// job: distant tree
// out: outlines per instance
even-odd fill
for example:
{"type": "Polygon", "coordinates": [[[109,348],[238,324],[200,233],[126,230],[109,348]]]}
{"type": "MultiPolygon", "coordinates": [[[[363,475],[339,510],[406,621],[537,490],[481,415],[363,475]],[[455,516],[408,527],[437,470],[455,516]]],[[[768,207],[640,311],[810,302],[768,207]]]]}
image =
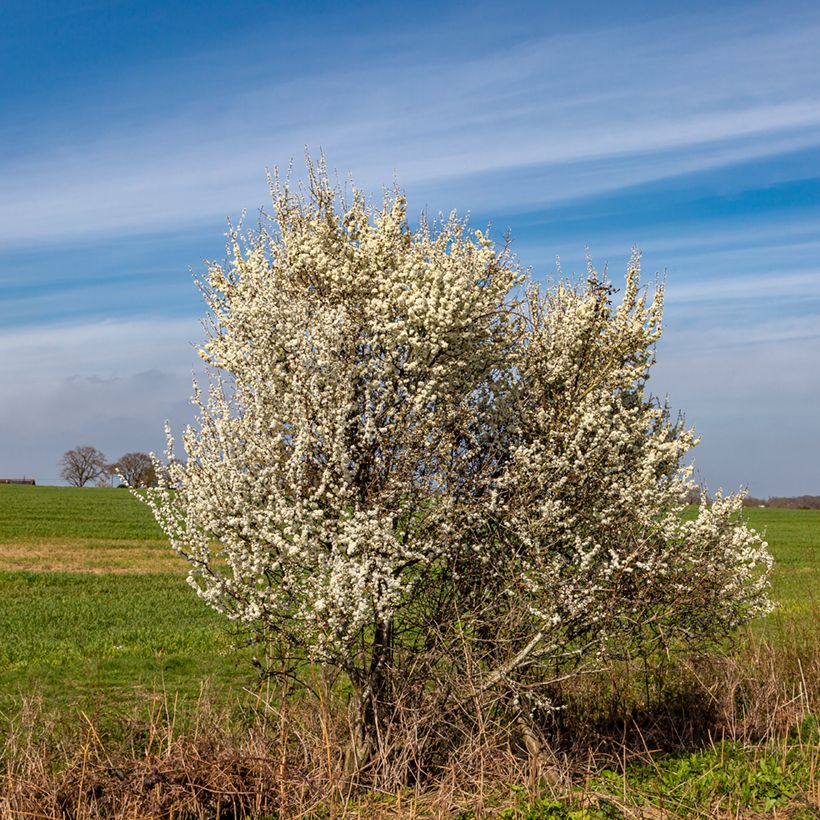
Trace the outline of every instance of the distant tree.
{"type": "Polygon", "coordinates": [[[688,505],[699,505],[702,503],[711,503],[711,500],[706,489],[695,484],[686,491],[684,498],[684,503],[688,505]]]}
{"type": "Polygon", "coordinates": [[[96,486],[102,488],[109,488],[113,487],[115,478],[119,475],[118,463],[113,463],[111,464],[106,464],[96,480],[96,486]]]}
{"type": "Polygon", "coordinates": [[[73,486],[81,487],[96,479],[104,472],[106,463],[105,455],[99,450],[91,446],[80,446],[65,452],[59,463],[61,478],[73,486]]]}
{"type": "Polygon", "coordinates": [[[820,508],[820,496],[812,496],[804,495],[795,497],[770,497],[767,502],[767,506],[788,509],[816,509],[820,508]]]}
{"type": "Polygon", "coordinates": [[[142,452],[132,452],[124,455],[113,465],[126,484],[131,487],[140,488],[156,486],[157,482],[156,470],[150,455],[142,452]]]}

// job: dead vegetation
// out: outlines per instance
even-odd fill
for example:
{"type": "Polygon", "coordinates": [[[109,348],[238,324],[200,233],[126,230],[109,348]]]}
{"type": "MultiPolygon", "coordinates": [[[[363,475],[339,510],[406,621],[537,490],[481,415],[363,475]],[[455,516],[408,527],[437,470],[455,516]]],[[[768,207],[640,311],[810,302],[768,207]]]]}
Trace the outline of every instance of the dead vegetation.
{"type": "Polygon", "coordinates": [[[36,542],[0,543],[0,571],[63,572],[85,572],[97,574],[143,574],[164,573],[183,574],[187,572],[187,564],[178,556],[168,549],[166,543],[140,540],[68,539],[46,539],[36,542]]]}
{"type": "MultiPolygon", "coordinates": [[[[629,793],[603,793],[596,779],[604,769],[623,771],[636,764],[652,764],[660,755],[707,748],[730,741],[783,748],[783,761],[796,742],[794,731],[810,717],[820,715],[820,649],[802,642],[774,644],[750,635],[745,649],[732,655],[694,658],[667,670],[653,669],[649,681],[635,668],[626,667],[572,684],[559,694],[563,707],[522,721],[497,705],[455,714],[398,711],[368,768],[352,777],[345,775],[345,754],[352,734],[348,698],[317,675],[313,692],[294,699],[281,691],[247,692],[243,707],[217,707],[214,696],[205,692],[185,716],[168,695],[154,695],[144,716],[122,720],[113,732],[107,718],[81,713],[72,723],[46,715],[36,698],[24,703],[17,714],[4,716],[0,818],[159,818],[372,817],[431,817],[516,815],[517,807],[535,799],[574,800],[575,806],[609,806],[610,816],[639,817],[701,816],[672,808],[659,809],[629,793]]],[[[820,750],[820,738],[813,737],[805,751],[811,778],[799,800],[806,810],[820,812],[820,794],[815,773],[820,750]]],[[[749,816],[727,806],[710,808],[710,817],[749,816]]]]}

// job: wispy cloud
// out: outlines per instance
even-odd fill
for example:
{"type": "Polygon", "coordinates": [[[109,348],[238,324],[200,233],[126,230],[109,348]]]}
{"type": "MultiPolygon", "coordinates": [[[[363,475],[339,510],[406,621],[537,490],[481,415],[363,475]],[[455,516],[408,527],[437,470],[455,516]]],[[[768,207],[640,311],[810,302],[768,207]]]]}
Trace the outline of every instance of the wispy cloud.
{"type": "Polygon", "coordinates": [[[110,379],[126,374],[154,369],[158,362],[164,362],[164,369],[189,374],[198,359],[193,345],[203,338],[203,331],[196,320],[137,319],[83,323],[57,323],[50,325],[40,324],[0,331],[0,349],[4,350],[0,362],[0,385],[5,403],[20,404],[19,396],[14,393],[22,387],[33,391],[50,391],[56,382],[72,377],[110,379]]]}
{"type": "MultiPolygon", "coordinates": [[[[719,301],[725,307],[727,301],[750,301],[763,299],[770,304],[772,300],[798,300],[802,303],[807,299],[820,301],[820,270],[782,273],[773,271],[758,275],[742,275],[731,278],[724,278],[713,280],[674,282],[668,287],[668,297],[672,303],[679,306],[690,303],[719,301]]],[[[814,328],[820,335],[820,324],[814,328]]]]}
{"type": "Polygon", "coordinates": [[[519,208],[526,203],[553,203],[623,186],[820,143],[820,84],[813,54],[820,31],[820,17],[760,28],[753,13],[745,24],[717,12],[708,18],[660,20],[626,28],[610,27],[585,33],[522,37],[475,54],[432,52],[410,34],[397,39],[395,55],[358,53],[343,69],[336,65],[301,76],[272,71],[264,55],[270,44],[249,44],[228,88],[197,81],[197,66],[205,78],[210,55],[189,55],[148,75],[140,92],[145,106],[129,113],[112,106],[105,130],[76,128],[1,167],[4,195],[0,208],[0,244],[91,234],[165,228],[216,218],[266,201],[262,168],[300,156],[304,145],[325,146],[341,171],[353,170],[363,185],[377,188],[394,174],[419,198],[434,197],[436,206],[448,207],[444,197],[462,204],[461,187],[480,199],[473,207],[519,208]],[[150,104],[151,94],[167,100],[166,75],[188,74],[190,82],[170,110],[150,104]],[[492,197],[481,195],[482,180],[492,187],[492,197]],[[731,21],[734,37],[725,37],[731,21]]]}

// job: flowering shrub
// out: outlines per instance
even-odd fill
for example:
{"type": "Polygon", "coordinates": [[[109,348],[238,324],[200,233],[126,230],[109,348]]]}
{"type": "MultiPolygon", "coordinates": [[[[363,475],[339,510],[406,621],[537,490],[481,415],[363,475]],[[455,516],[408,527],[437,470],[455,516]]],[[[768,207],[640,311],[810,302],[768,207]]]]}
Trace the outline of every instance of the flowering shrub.
{"type": "Polygon", "coordinates": [[[694,486],[682,459],[697,439],[645,390],[661,328],[662,286],[650,295],[639,285],[639,258],[633,255],[618,305],[613,287],[591,268],[584,285],[560,284],[544,293],[488,238],[453,215],[437,226],[408,227],[404,196],[389,192],[377,210],[356,190],[346,204],[320,167],[310,167],[306,193],[275,184],[272,225],[230,237],[230,263],[211,266],[201,287],[210,312],[210,333],[200,352],[211,373],[206,392],[196,388],[197,425],[183,432],[184,461],[175,459],[169,432],[169,467],[148,501],[174,547],[190,561],[190,581],[208,604],[271,641],[293,674],[309,658],[345,673],[356,695],[355,761],[366,762],[379,727],[400,697],[439,695],[453,706],[453,680],[464,692],[485,693],[515,709],[561,679],[648,647],[702,646],[767,609],[766,587],[771,560],[764,542],[738,519],[740,496],[719,497],[689,521],[682,517],[684,499],[694,486]]]}

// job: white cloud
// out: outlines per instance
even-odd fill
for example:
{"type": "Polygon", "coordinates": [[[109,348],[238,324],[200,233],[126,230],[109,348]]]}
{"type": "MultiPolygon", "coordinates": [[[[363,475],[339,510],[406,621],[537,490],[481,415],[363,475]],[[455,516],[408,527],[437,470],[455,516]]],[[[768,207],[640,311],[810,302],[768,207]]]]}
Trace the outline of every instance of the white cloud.
{"type": "Polygon", "coordinates": [[[162,98],[166,77],[180,66],[163,66],[164,74],[147,77],[146,111],[135,119],[114,113],[105,130],[78,131],[64,142],[51,142],[1,168],[4,196],[0,206],[0,243],[13,244],[85,234],[167,228],[219,216],[266,202],[263,167],[300,157],[305,144],[324,145],[337,168],[353,170],[362,186],[377,188],[398,172],[400,181],[419,197],[436,196],[435,207],[462,204],[460,191],[470,191],[472,208],[491,203],[494,209],[549,202],[820,143],[820,82],[814,45],[820,33],[818,20],[755,27],[754,14],[745,23],[727,18],[662,20],[627,29],[612,28],[573,35],[524,37],[470,57],[431,54],[408,34],[392,56],[359,54],[342,71],[336,66],[315,74],[274,74],[258,45],[246,47],[247,66],[235,70],[234,84],[213,88],[188,67],[185,94],[172,108],[150,105],[152,89],[162,98]],[[728,41],[720,24],[732,24],[735,37],[728,41]],[[481,198],[481,184],[492,188],[481,198]]]}
{"type": "Polygon", "coordinates": [[[123,375],[150,370],[162,363],[163,369],[190,372],[198,360],[193,345],[204,337],[202,329],[197,320],[185,319],[136,318],[122,321],[107,320],[92,322],[21,327],[0,331],[0,349],[4,350],[0,363],[0,385],[24,386],[30,390],[51,389],[55,383],[71,377],[109,379],[116,379],[123,375]]]}
{"type": "Polygon", "coordinates": [[[190,419],[191,372],[197,360],[190,343],[202,335],[194,321],[142,320],[16,329],[0,332],[0,348],[5,352],[0,362],[0,475],[31,475],[41,483],[58,483],[57,461],[65,449],[88,443],[103,450],[112,460],[131,450],[163,450],[163,422],[169,418],[177,427],[190,419]]]}
{"type": "MultiPolygon", "coordinates": [[[[765,299],[768,303],[790,299],[801,299],[820,293],[820,270],[779,272],[775,270],[766,273],[751,275],[743,274],[728,278],[672,280],[666,289],[670,303],[677,305],[696,302],[719,301],[725,305],[728,300],[740,300],[744,301],[765,299]]],[[[820,327],[815,325],[815,330],[820,334],[820,327]]]]}

